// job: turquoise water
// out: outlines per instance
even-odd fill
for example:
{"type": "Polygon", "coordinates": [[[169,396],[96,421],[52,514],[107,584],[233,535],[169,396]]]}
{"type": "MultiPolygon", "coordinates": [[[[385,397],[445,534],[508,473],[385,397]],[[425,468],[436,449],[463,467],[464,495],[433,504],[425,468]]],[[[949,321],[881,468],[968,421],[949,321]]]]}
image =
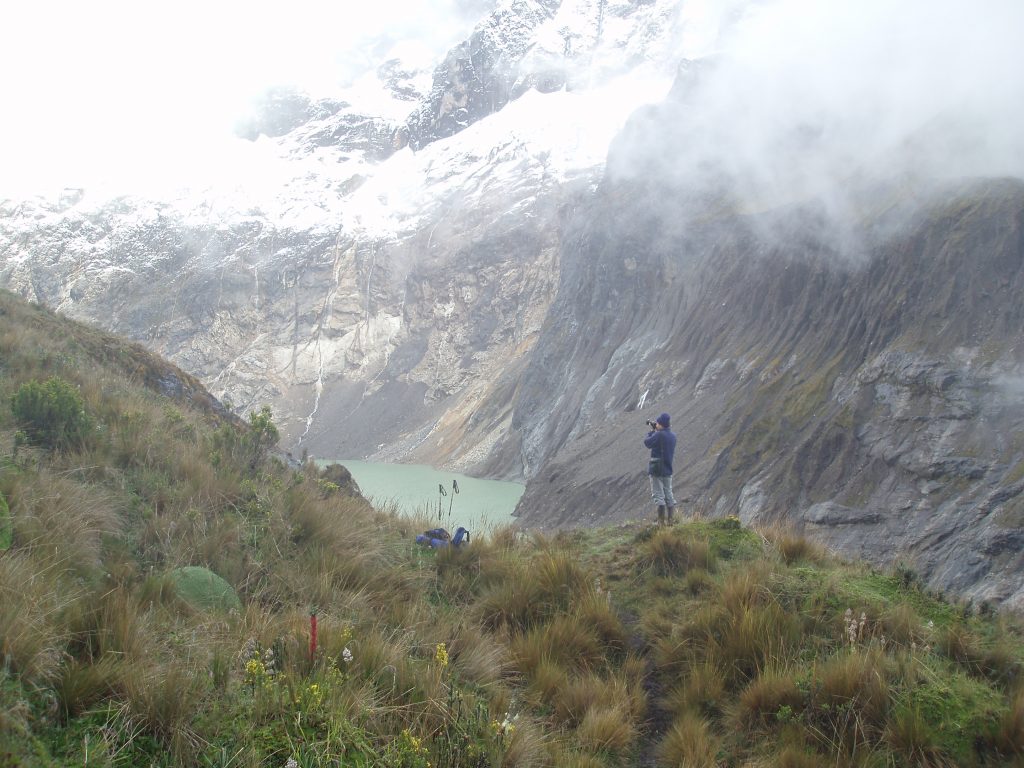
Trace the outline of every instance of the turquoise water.
{"type": "Polygon", "coordinates": [[[317,462],[322,464],[335,463],[345,466],[351,473],[363,494],[378,507],[393,505],[403,514],[422,514],[453,532],[460,525],[470,530],[489,530],[515,521],[511,515],[524,491],[524,485],[512,482],[479,479],[451,472],[441,471],[425,465],[406,465],[340,459],[317,462]],[[439,484],[443,487],[447,495],[440,495],[439,484]],[[453,484],[458,484],[458,493],[454,493],[453,484]]]}

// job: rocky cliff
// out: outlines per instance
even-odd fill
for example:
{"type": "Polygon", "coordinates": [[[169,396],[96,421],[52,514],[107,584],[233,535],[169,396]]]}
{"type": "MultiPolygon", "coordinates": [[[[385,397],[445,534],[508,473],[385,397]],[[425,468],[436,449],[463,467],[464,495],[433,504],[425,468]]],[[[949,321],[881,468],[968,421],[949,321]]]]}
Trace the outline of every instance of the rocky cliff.
{"type": "Polygon", "coordinates": [[[618,151],[630,153],[628,173],[612,149],[608,175],[594,199],[567,224],[559,290],[517,394],[510,436],[500,461],[521,463],[529,480],[521,508],[525,523],[561,525],[650,514],[643,474],[645,419],[669,411],[680,442],[675,486],[687,512],[719,516],[733,513],[749,523],[794,525],[837,549],[886,565],[901,562],[925,575],[931,584],[974,598],[1023,606],[1024,485],[1021,293],[1024,283],[1024,183],[1017,179],[864,182],[839,218],[819,199],[748,213],[723,176],[711,189],[675,175],[664,159],[691,138],[683,87],[664,104],[636,121],[620,138],[618,151]]]}

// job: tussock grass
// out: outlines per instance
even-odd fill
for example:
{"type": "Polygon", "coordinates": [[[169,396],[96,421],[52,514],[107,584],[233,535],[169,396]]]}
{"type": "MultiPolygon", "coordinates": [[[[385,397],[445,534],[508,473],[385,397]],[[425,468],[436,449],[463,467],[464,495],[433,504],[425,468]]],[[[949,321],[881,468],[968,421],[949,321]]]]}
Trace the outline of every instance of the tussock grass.
{"type": "Polygon", "coordinates": [[[676,719],[667,734],[657,746],[655,753],[657,764],[666,768],[674,768],[678,766],[686,766],[694,768],[713,768],[717,765],[716,756],[721,741],[714,735],[706,720],[694,714],[686,713],[676,719]]]}
{"type": "Polygon", "coordinates": [[[823,759],[822,755],[810,752],[805,748],[790,745],[782,748],[771,763],[772,768],[820,768],[823,763],[823,759]]]}
{"type": "Polygon", "coordinates": [[[782,561],[788,565],[792,565],[802,561],[813,562],[821,562],[825,557],[825,552],[822,547],[809,539],[804,534],[785,524],[778,523],[758,529],[765,538],[777,551],[782,561]]]}
{"type": "Polygon", "coordinates": [[[62,621],[62,613],[77,600],[78,594],[55,577],[53,564],[36,562],[27,552],[11,551],[0,557],[0,662],[7,668],[33,682],[44,683],[58,675],[62,654],[70,637],[69,629],[62,621]]]}
{"type": "Polygon", "coordinates": [[[649,540],[642,544],[638,560],[641,567],[649,567],[656,573],[664,576],[685,574],[691,569],[697,568],[707,571],[714,571],[715,563],[709,542],[704,539],[690,537],[679,527],[657,529],[649,540]]]}
{"type": "Polygon", "coordinates": [[[615,753],[619,754],[627,752],[637,737],[638,730],[631,717],[628,706],[623,703],[603,708],[591,707],[583,717],[576,732],[576,737],[580,745],[585,749],[595,752],[615,753]]]}
{"type": "Polygon", "coordinates": [[[302,765],[364,764],[473,766],[719,765],[782,766],[1014,765],[1024,754],[1024,705],[1019,691],[1024,639],[1015,621],[997,620],[946,604],[909,579],[834,560],[788,531],[766,532],[767,542],[733,518],[691,521],[669,529],[629,526],[540,537],[506,528],[441,553],[417,548],[411,538],[433,522],[404,519],[331,489],[313,463],[295,470],[266,455],[269,425],[227,419],[187,377],[133,346],[20,304],[0,293],[0,492],[9,503],[13,540],[0,557],[0,723],[4,749],[20,764],[85,764],[121,765],[282,765],[292,756],[302,765]],[[60,377],[80,393],[95,431],[80,451],[15,446],[10,397],[25,382],[60,377]],[[170,575],[180,566],[201,566],[226,580],[241,599],[238,609],[185,603],[170,575]],[[188,396],[171,400],[147,384],[177,375],[188,396]],[[317,610],[320,647],[310,656],[310,611],[317,610]],[[851,639],[847,608],[859,623],[851,639]]]}
{"type": "Polygon", "coordinates": [[[893,713],[885,732],[885,740],[892,748],[896,755],[900,756],[902,764],[910,766],[921,766],[922,768],[948,766],[952,767],[953,763],[944,758],[939,742],[934,731],[917,709],[909,707],[901,707],[893,713]]]}
{"type": "Polygon", "coordinates": [[[1009,708],[1000,718],[989,738],[990,745],[998,754],[1007,757],[1019,757],[1024,756],[1024,690],[1018,690],[1011,700],[1009,708]]]}
{"type": "Polygon", "coordinates": [[[510,648],[517,667],[528,675],[543,661],[549,661],[569,670],[579,670],[596,666],[604,657],[604,647],[593,626],[587,624],[574,614],[555,616],[550,622],[513,636],[510,648]]]}
{"type": "Polygon", "coordinates": [[[689,711],[705,718],[719,714],[725,700],[726,686],[725,676],[718,666],[705,660],[690,666],[687,674],[666,693],[662,706],[677,717],[689,711]]]}
{"type": "Polygon", "coordinates": [[[70,571],[83,578],[91,578],[101,569],[105,538],[117,535],[121,529],[121,510],[115,497],[90,485],[78,482],[68,476],[42,471],[36,476],[17,479],[7,495],[14,524],[15,540],[22,549],[32,551],[33,556],[63,571],[70,571]]]}
{"type": "Polygon", "coordinates": [[[825,734],[823,744],[831,748],[841,747],[850,753],[864,745],[870,743],[884,733],[893,699],[889,678],[891,666],[887,658],[877,650],[836,655],[815,670],[814,678],[817,688],[812,700],[817,719],[823,724],[818,733],[825,734]]]}
{"type": "Polygon", "coordinates": [[[97,702],[111,695],[122,687],[122,671],[125,664],[114,656],[105,656],[95,661],[81,662],[73,658],[67,659],[60,669],[54,684],[54,688],[64,721],[78,715],[97,702]]]}
{"type": "Polygon", "coordinates": [[[805,706],[806,696],[800,689],[792,671],[769,669],[757,676],[740,693],[738,699],[739,706],[738,719],[741,726],[749,728],[775,724],[780,718],[799,713],[805,706]]]}
{"type": "Polygon", "coordinates": [[[570,678],[567,685],[554,691],[552,703],[556,722],[572,727],[578,727],[588,712],[593,708],[608,710],[617,707],[632,721],[640,718],[645,710],[643,698],[631,684],[619,675],[605,676],[591,672],[570,678]]]}

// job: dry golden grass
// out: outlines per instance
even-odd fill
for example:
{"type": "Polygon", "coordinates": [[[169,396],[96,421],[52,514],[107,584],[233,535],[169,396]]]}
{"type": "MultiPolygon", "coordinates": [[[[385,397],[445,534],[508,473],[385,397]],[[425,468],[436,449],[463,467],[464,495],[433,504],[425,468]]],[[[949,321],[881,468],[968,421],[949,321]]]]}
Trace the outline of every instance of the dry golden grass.
{"type": "Polygon", "coordinates": [[[604,647],[594,628],[574,615],[559,615],[547,623],[513,636],[510,642],[510,650],[517,669],[529,676],[542,661],[550,661],[570,671],[593,667],[604,659],[604,647]]]}
{"type": "Polygon", "coordinates": [[[805,697],[799,688],[792,671],[769,669],[759,675],[744,688],[738,697],[738,720],[742,727],[754,727],[774,724],[780,711],[787,707],[790,713],[799,713],[804,707],[805,697]]]}
{"type": "Polygon", "coordinates": [[[451,656],[453,668],[461,678],[477,685],[483,686],[496,683],[506,675],[511,665],[508,652],[503,644],[497,642],[477,628],[470,625],[461,625],[454,633],[449,644],[449,652],[451,656]]]}
{"type": "Polygon", "coordinates": [[[881,616],[879,630],[886,638],[886,642],[904,648],[909,648],[915,643],[920,646],[925,644],[924,629],[924,623],[912,606],[906,603],[899,603],[888,608],[881,616]]]}
{"type": "Polygon", "coordinates": [[[122,687],[122,671],[125,663],[114,656],[109,655],[94,661],[84,662],[71,658],[65,660],[54,683],[54,689],[64,720],[76,716],[95,703],[109,696],[122,687]]]}
{"type": "Polygon", "coordinates": [[[540,584],[523,569],[518,569],[514,575],[507,579],[496,583],[484,590],[473,607],[474,617],[486,628],[492,630],[524,630],[536,624],[546,612],[540,584]]]}
{"type": "Polygon", "coordinates": [[[650,568],[656,573],[664,576],[681,575],[694,568],[712,572],[715,568],[715,561],[708,540],[690,537],[678,527],[658,529],[649,540],[643,543],[637,561],[643,567],[650,568]]]}
{"type": "Polygon", "coordinates": [[[691,713],[685,713],[676,719],[669,731],[655,749],[655,756],[658,765],[667,768],[678,768],[682,766],[689,768],[716,768],[716,757],[719,747],[720,741],[712,732],[706,720],[691,713]]]}
{"type": "Polygon", "coordinates": [[[870,649],[865,651],[841,652],[814,669],[814,679],[817,685],[811,704],[827,726],[820,729],[821,733],[829,734],[826,744],[831,750],[840,745],[848,752],[854,751],[858,746],[869,742],[885,730],[892,701],[890,683],[890,661],[878,650],[870,649]]]}
{"type": "Polygon", "coordinates": [[[88,577],[101,570],[104,538],[120,534],[123,525],[121,501],[92,485],[77,482],[66,475],[57,475],[42,469],[37,475],[16,478],[7,496],[14,524],[15,541],[23,551],[31,551],[34,556],[49,563],[57,571],[71,571],[82,577],[88,577]]]}
{"type": "Polygon", "coordinates": [[[754,606],[732,615],[730,625],[724,634],[717,636],[713,644],[706,650],[706,657],[725,671],[727,681],[732,684],[740,684],[773,667],[784,666],[793,658],[796,651],[800,646],[801,630],[798,617],[773,603],[762,606],[754,606]]]}
{"type": "Polygon", "coordinates": [[[772,768],[821,768],[825,759],[823,756],[809,751],[806,748],[791,746],[784,746],[775,757],[771,764],[772,768]]]}
{"type": "Polygon", "coordinates": [[[168,662],[160,662],[150,659],[146,664],[139,662],[122,665],[119,683],[127,717],[144,726],[148,732],[156,736],[172,753],[180,758],[194,753],[196,736],[190,725],[195,706],[196,695],[201,688],[200,674],[181,659],[168,662]]]}
{"type": "Polygon", "coordinates": [[[825,550],[818,544],[810,540],[791,526],[781,523],[777,523],[758,530],[761,534],[778,552],[783,562],[790,565],[803,561],[812,562],[821,562],[825,557],[825,550]]]}
{"type": "Polygon", "coordinates": [[[983,655],[976,645],[976,641],[969,628],[961,624],[950,624],[939,631],[936,643],[936,649],[950,659],[965,666],[972,667],[977,665],[983,655]]]}
{"type": "Polygon", "coordinates": [[[626,704],[616,704],[609,707],[593,707],[587,710],[576,731],[576,739],[583,748],[595,752],[608,752],[620,754],[625,752],[632,746],[638,735],[637,727],[626,704]]]}
{"type": "Polygon", "coordinates": [[[773,597],[770,586],[773,580],[773,573],[771,565],[766,563],[758,563],[744,568],[731,571],[726,577],[722,585],[718,602],[729,612],[736,615],[752,607],[766,605],[772,601],[773,597]]]}
{"type": "Polygon", "coordinates": [[[553,707],[555,722],[577,728],[591,708],[608,709],[614,707],[622,707],[629,720],[635,722],[642,718],[646,710],[646,699],[641,690],[621,675],[616,674],[603,676],[594,672],[590,672],[570,677],[566,685],[554,690],[550,703],[553,707]]]}
{"type": "Polygon", "coordinates": [[[705,661],[690,667],[688,673],[674,686],[666,694],[663,702],[666,709],[678,717],[687,712],[691,712],[703,716],[717,715],[725,698],[725,678],[721,670],[715,665],[705,661]]]}
{"type": "Polygon", "coordinates": [[[629,642],[629,636],[621,620],[611,605],[609,593],[603,592],[589,592],[577,603],[574,609],[574,614],[584,626],[589,627],[599,640],[606,654],[621,654],[625,652],[629,642]]]}
{"type": "Polygon", "coordinates": [[[556,763],[559,768],[605,768],[606,764],[602,759],[590,754],[574,752],[569,754],[563,753],[558,756],[556,763]]]}
{"type": "Polygon", "coordinates": [[[56,578],[52,565],[38,562],[21,551],[9,551],[0,558],[0,656],[12,671],[23,676],[26,680],[41,683],[53,679],[59,672],[62,656],[70,639],[70,633],[62,618],[63,612],[81,596],[81,590],[56,578]]]}
{"type": "Polygon", "coordinates": [[[559,692],[567,687],[569,679],[568,671],[557,663],[547,659],[542,659],[536,666],[528,677],[528,683],[525,694],[531,703],[538,708],[549,706],[559,692]]]}
{"type": "Polygon", "coordinates": [[[1006,756],[1024,756],[1024,689],[1019,689],[1012,698],[1009,708],[1000,719],[991,737],[991,744],[999,754],[1006,756]]]}
{"type": "Polygon", "coordinates": [[[551,746],[544,734],[543,728],[535,722],[521,717],[507,742],[503,759],[501,764],[502,768],[556,768],[551,756],[551,746]]]}
{"type": "Polygon", "coordinates": [[[593,578],[580,564],[577,558],[570,552],[558,549],[542,551],[534,557],[525,573],[520,574],[524,580],[528,578],[536,581],[538,592],[548,614],[567,609],[582,597],[590,593],[594,587],[593,578]]]}
{"type": "Polygon", "coordinates": [[[953,768],[953,763],[945,758],[936,735],[917,709],[903,707],[894,712],[887,725],[884,736],[886,742],[900,758],[902,765],[924,768],[953,768]]]}

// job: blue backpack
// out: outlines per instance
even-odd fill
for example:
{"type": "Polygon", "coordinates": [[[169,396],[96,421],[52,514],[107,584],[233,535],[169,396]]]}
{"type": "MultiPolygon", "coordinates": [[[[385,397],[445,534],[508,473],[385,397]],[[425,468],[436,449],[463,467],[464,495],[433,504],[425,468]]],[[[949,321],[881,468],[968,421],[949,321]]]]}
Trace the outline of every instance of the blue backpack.
{"type": "Polygon", "coordinates": [[[428,530],[416,536],[416,543],[437,549],[446,547],[450,545],[457,547],[469,542],[470,535],[468,530],[460,526],[456,531],[454,540],[445,528],[437,528],[428,530]]]}

